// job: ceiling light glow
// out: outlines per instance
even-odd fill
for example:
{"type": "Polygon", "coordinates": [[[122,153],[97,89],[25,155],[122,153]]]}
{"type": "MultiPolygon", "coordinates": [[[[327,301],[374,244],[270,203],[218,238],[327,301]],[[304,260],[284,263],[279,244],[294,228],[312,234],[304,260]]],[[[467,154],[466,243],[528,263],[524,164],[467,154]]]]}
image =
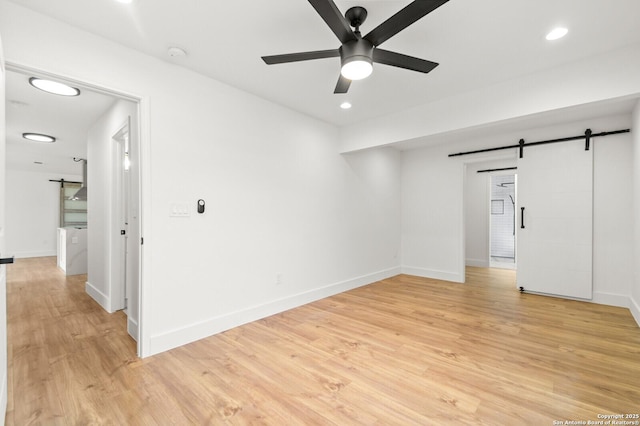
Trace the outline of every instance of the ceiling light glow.
{"type": "Polygon", "coordinates": [[[23,138],[33,141],[40,142],[51,143],[56,141],[55,137],[43,134],[35,133],[24,133],[22,134],[23,138]]]}
{"type": "Polygon", "coordinates": [[[360,80],[365,78],[371,75],[373,69],[371,61],[361,60],[354,60],[344,64],[341,69],[341,73],[344,78],[351,80],[360,80]]]}
{"type": "Polygon", "coordinates": [[[559,39],[563,37],[568,33],[568,29],[563,27],[558,27],[550,31],[546,36],[546,40],[552,41],[555,40],[559,39]]]}
{"type": "Polygon", "coordinates": [[[344,101],[346,102],[343,102],[340,106],[340,108],[345,109],[349,109],[353,106],[352,105],[351,103],[344,101]]]}
{"type": "Polygon", "coordinates": [[[77,96],[80,94],[80,90],[78,89],[62,83],[50,80],[33,77],[29,79],[29,82],[32,86],[49,93],[65,96],[77,96]]]}

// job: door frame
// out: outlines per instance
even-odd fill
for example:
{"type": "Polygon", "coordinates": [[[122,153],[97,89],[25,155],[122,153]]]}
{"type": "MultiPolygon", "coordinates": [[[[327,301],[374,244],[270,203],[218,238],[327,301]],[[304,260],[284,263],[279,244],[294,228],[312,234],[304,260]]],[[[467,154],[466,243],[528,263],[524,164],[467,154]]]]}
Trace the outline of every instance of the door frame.
{"type": "MultiPolygon", "coordinates": [[[[466,214],[468,201],[467,200],[466,182],[469,166],[484,163],[489,163],[499,161],[513,161],[515,166],[517,159],[517,150],[515,147],[513,151],[509,150],[494,152],[484,153],[475,157],[465,157],[461,158],[462,179],[462,197],[461,230],[461,242],[460,246],[461,248],[460,257],[462,265],[462,282],[466,282],[466,253],[467,225],[466,214]]],[[[487,264],[490,265],[490,235],[487,234],[487,264]]],[[[488,214],[490,211],[490,201],[486,201],[486,207],[488,214]]],[[[517,170],[509,170],[506,174],[517,174],[517,170]]],[[[489,233],[490,220],[490,216],[487,220],[487,230],[489,233]]]]}
{"type": "Polygon", "coordinates": [[[111,136],[112,168],[112,180],[113,184],[111,210],[112,214],[110,239],[112,247],[111,265],[112,287],[112,307],[118,310],[122,309],[127,310],[127,299],[131,299],[128,293],[130,289],[127,283],[133,278],[127,276],[127,265],[129,261],[127,253],[128,249],[127,245],[129,231],[125,220],[131,214],[127,211],[129,207],[129,202],[127,198],[131,191],[127,187],[130,183],[130,179],[124,177],[127,172],[124,166],[124,160],[128,153],[128,141],[122,137],[126,134],[129,139],[131,117],[127,117],[125,121],[117,127],[117,131],[111,136]],[[125,234],[120,233],[125,230],[125,234]]]}
{"type": "Polygon", "coordinates": [[[499,171],[487,173],[488,175],[488,193],[487,208],[489,213],[488,218],[489,223],[488,224],[488,263],[490,268],[517,270],[517,232],[515,232],[515,227],[517,227],[517,216],[516,212],[517,200],[517,170],[506,170],[504,171],[499,171]],[[491,250],[492,236],[492,228],[493,230],[491,214],[491,199],[492,181],[494,176],[514,176],[514,203],[515,201],[514,210],[514,233],[513,237],[514,247],[514,260],[513,267],[507,267],[493,266],[496,264],[492,260],[491,250]]]}
{"type": "MultiPolygon", "coordinates": [[[[32,74],[84,87],[88,89],[133,102],[137,105],[137,113],[138,124],[134,129],[136,138],[138,142],[139,198],[139,231],[135,238],[141,243],[135,245],[138,249],[139,267],[137,279],[139,284],[138,291],[138,326],[137,355],[141,357],[150,356],[150,334],[148,330],[150,311],[149,301],[145,296],[148,292],[148,275],[146,266],[151,264],[151,251],[143,246],[144,236],[148,241],[151,236],[150,220],[146,220],[146,212],[151,212],[150,184],[151,180],[150,165],[150,121],[149,96],[129,92],[107,85],[88,81],[80,77],[55,73],[50,71],[11,61],[5,61],[5,71],[12,71],[27,74],[32,74]]],[[[133,136],[130,130],[130,137],[133,136]]]]}

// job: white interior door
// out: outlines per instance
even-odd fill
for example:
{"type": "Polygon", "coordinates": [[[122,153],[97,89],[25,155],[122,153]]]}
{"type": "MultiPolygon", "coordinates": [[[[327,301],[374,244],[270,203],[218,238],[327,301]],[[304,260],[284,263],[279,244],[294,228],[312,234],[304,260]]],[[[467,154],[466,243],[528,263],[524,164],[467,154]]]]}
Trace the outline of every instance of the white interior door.
{"type": "Polygon", "coordinates": [[[127,266],[128,220],[129,196],[129,187],[128,168],[125,163],[128,159],[129,120],[128,120],[112,138],[113,146],[113,227],[115,231],[112,237],[113,251],[112,264],[114,280],[113,285],[113,303],[116,310],[127,309],[127,302],[130,298],[128,282],[127,266]]]}
{"type": "Polygon", "coordinates": [[[523,158],[518,160],[518,207],[517,246],[518,258],[517,285],[527,291],[585,299],[592,299],[592,274],[593,150],[586,151],[584,141],[556,143],[525,148],[523,158]]]}

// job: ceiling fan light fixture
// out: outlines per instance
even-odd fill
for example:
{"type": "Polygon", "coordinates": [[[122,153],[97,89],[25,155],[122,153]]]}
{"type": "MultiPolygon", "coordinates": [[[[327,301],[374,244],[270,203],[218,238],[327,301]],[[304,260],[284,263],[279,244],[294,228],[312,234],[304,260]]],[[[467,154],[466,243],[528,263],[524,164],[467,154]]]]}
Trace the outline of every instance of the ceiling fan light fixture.
{"type": "Polygon", "coordinates": [[[348,62],[343,63],[341,70],[341,73],[344,78],[351,80],[361,80],[371,75],[373,70],[372,63],[371,59],[367,58],[359,57],[353,59],[348,62]]]}
{"type": "Polygon", "coordinates": [[[49,93],[64,96],[69,96],[71,97],[80,95],[80,90],[60,82],[34,77],[29,78],[29,84],[38,89],[49,93]]]}
{"type": "Polygon", "coordinates": [[[360,80],[370,76],[373,70],[372,59],[374,46],[368,40],[362,39],[349,42],[342,45],[339,50],[341,59],[341,75],[348,80],[360,80]]]}

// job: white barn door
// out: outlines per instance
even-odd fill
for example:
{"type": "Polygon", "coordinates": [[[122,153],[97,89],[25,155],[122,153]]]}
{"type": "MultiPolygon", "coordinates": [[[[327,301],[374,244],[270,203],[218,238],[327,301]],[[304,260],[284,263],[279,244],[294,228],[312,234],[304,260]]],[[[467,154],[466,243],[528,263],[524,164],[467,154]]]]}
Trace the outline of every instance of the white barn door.
{"type": "Polygon", "coordinates": [[[525,291],[584,299],[592,299],[592,247],[593,197],[593,150],[585,150],[584,140],[525,147],[523,158],[518,160],[517,212],[518,216],[517,237],[518,266],[517,271],[517,286],[525,291]]]}

